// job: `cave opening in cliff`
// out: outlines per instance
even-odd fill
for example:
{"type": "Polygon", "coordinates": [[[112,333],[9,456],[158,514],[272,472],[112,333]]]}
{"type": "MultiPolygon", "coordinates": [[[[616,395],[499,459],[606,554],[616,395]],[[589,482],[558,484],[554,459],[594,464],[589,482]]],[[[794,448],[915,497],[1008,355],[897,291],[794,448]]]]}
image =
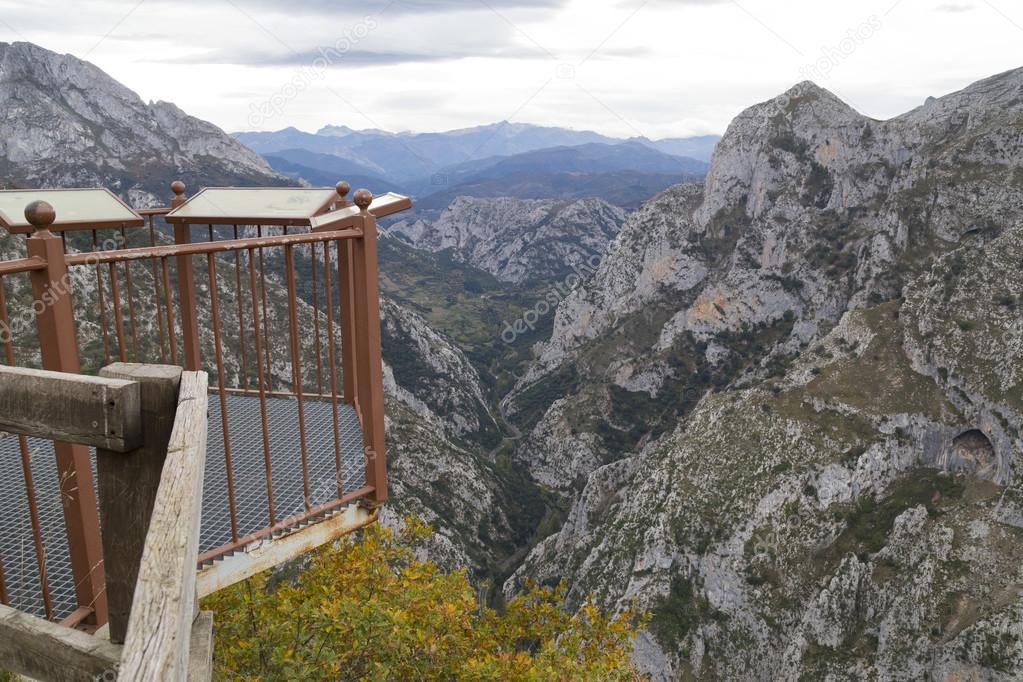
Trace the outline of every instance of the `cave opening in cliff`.
{"type": "Polygon", "coordinates": [[[952,468],[957,471],[968,473],[975,473],[988,470],[995,466],[995,450],[991,441],[980,429],[971,429],[962,433],[952,441],[952,468]]]}

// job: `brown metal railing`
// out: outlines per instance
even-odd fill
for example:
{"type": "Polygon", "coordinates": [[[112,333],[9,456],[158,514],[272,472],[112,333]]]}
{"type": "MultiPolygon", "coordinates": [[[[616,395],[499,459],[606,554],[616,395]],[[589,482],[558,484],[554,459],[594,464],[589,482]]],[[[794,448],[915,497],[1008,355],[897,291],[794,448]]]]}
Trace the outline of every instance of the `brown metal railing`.
{"type": "MultiPolygon", "coordinates": [[[[5,277],[29,274],[35,310],[40,364],[46,370],[80,372],[76,331],[88,326],[87,342],[95,344],[89,360],[98,367],[116,360],[180,365],[188,371],[207,370],[211,378],[211,394],[219,403],[227,484],[223,501],[230,519],[230,541],[203,553],[199,562],[215,559],[262,538],[357,500],[374,507],[387,499],[375,216],[369,191],[356,191],[352,207],[340,182],[335,221],[329,213],[313,230],[277,225],[208,225],[204,231],[181,223],[169,228],[162,217],[186,200],[177,182],[172,207],[142,210],[146,227],[78,233],[66,239],[49,231],[55,217],[47,205],[32,205],[25,213],[35,230],[26,241],[28,257],[0,263],[0,324],[11,331],[5,277]],[[233,458],[239,453],[231,441],[229,396],[245,396],[259,401],[262,459],[269,523],[263,528],[242,527],[238,517],[233,458]],[[302,470],[302,510],[282,509],[276,505],[269,401],[282,398],[295,402],[298,414],[298,452],[288,453],[302,470]],[[330,402],[332,415],[328,428],[334,445],[336,496],[325,501],[313,497],[308,455],[306,410],[308,401],[330,402]],[[350,404],[361,424],[365,485],[345,490],[339,407],[350,404]],[[95,285],[95,297],[75,297],[75,282],[95,285]]],[[[99,529],[88,448],[55,442],[78,610],[66,622],[104,623],[106,617],[99,529]]],[[[55,616],[47,577],[47,558],[39,523],[28,445],[23,436],[19,439],[39,577],[47,618],[55,616]]],[[[4,360],[17,365],[17,345],[9,332],[3,336],[4,360]]],[[[7,603],[3,566],[0,556],[0,602],[7,603]]]]}

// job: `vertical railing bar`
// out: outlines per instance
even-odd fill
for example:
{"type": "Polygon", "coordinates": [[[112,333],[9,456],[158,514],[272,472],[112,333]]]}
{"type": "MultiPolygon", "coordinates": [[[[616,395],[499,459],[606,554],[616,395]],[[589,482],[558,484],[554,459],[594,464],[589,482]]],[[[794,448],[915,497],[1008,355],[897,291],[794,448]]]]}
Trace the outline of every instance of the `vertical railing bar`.
{"type": "MultiPolygon", "coordinates": [[[[273,376],[271,358],[271,348],[269,332],[270,322],[268,312],[265,273],[265,261],[263,248],[259,248],[260,278],[262,305],[263,325],[264,337],[263,342],[266,366],[266,384],[268,390],[273,390],[273,386],[272,382],[273,376]]],[[[262,236],[262,225],[257,226],[257,236],[262,236]]]]}
{"type": "Polygon", "coordinates": [[[319,395],[323,395],[322,351],[320,333],[318,299],[317,261],[316,248],[316,243],[314,242],[309,244],[311,251],[311,256],[310,260],[311,266],[312,302],[313,311],[314,329],[314,343],[317,367],[317,386],[319,395]]]}
{"type": "MultiPolygon", "coordinates": [[[[269,522],[272,526],[276,522],[272,483],[272,466],[270,449],[266,391],[262,361],[257,361],[258,375],[258,385],[261,415],[265,469],[269,511],[269,522]]],[[[249,261],[250,286],[253,311],[253,323],[255,350],[258,359],[261,353],[260,340],[260,329],[258,295],[256,279],[255,254],[253,248],[248,248],[249,261]]]]}
{"type": "Polygon", "coordinates": [[[340,444],[340,435],[336,370],[335,339],[332,303],[332,289],[330,259],[330,242],[324,242],[325,305],[327,318],[328,350],[328,358],[330,370],[330,380],[332,411],[332,420],[336,466],[336,480],[339,499],[344,495],[344,474],[340,444]]]}
{"type": "MultiPolygon", "coordinates": [[[[167,359],[167,349],[164,331],[164,317],[161,310],[161,299],[166,297],[161,294],[161,284],[157,269],[156,258],[150,258],[150,263],[154,289],[154,295],[156,307],[156,316],[159,338],[161,363],[166,365],[167,359]]],[[[148,222],[150,246],[155,247],[156,243],[154,222],[155,218],[152,214],[147,217],[148,222]]]]}
{"type": "MultiPolygon", "coordinates": [[[[221,421],[223,432],[224,454],[226,473],[229,510],[232,534],[232,541],[237,542],[238,534],[234,489],[232,456],[228,418],[227,393],[225,389],[225,379],[219,317],[219,305],[216,282],[216,275],[215,254],[207,253],[208,275],[210,283],[211,307],[211,312],[218,380],[221,421]]],[[[210,232],[212,237],[212,226],[210,232]]]]}
{"type": "Polygon", "coordinates": [[[169,272],[168,257],[165,256],[160,258],[163,278],[163,284],[166,302],[166,313],[169,343],[171,358],[171,364],[178,365],[178,359],[175,327],[173,310],[174,304],[169,272]]]}
{"type": "Polygon", "coordinates": [[[354,331],[354,323],[353,258],[352,240],[338,240],[338,273],[339,313],[338,324],[340,328],[341,340],[343,399],[347,404],[356,405],[358,386],[356,361],[357,353],[357,343],[354,331]]]}
{"type": "MultiPolygon", "coordinates": [[[[137,326],[137,319],[135,315],[135,310],[132,279],[130,269],[130,262],[124,262],[124,269],[127,299],[128,299],[129,318],[131,326],[133,357],[135,362],[139,362],[140,360],[138,345],[137,326]]],[[[128,239],[126,229],[122,227],[121,232],[123,243],[126,248],[128,239]]]]}
{"type": "MultiPolygon", "coordinates": [[[[104,354],[106,364],[110,364],[111,360],[108,333],[108,325],[101,265],[97,263],[95,267],[96,271],[97,290],[100,313],[100,323],[104,354]]],[[[93,250],[98,252],[99,248],[97,230],[92,230],[92,236],[93,250]]]]}
{"type": "MultiPolygon", "coordinates": [[[[53,620],[53,608],[46,567],[45,550],[43,545],[41,527],[31,465],[31,454],[28,447],[27,438],[19,433],[18,438],[22,466],[35,550],[46,619],[53,620]]],[[[9,313],[7,305],[4,279],[0,276],[0,320],[6,329],[10,329],[9,313]]],[[[5,343],[5,361],[10,366],[15,366],[15,359],[11,335],[7,333],[5,343]]],[[[4,605],[9,604],[6,590],[2,598],[4,605]]],[[[0,582],[3,577],[3,568],[0,564],[0,582]]]]}
{"type": "Polygon", "coordinates": [[[111,282],[111,302],[114,310],[115,322],[115,330],[117,337],[119,356],[120,362],[127,362],[127,358],[124,335],[124,322],[120,302],[120,290],[117,275],[116,264],[112,262],[108,264],[109,266],[109,274],[111,282]]]}
{"type": "Polygon", "coordinates": [[[302,374],[301,367],[301,351],[298,330],[297,305],[298,306],[293,246],[289,244],[285,246],[285,264],[288,295],[289,333],[291,350],[292,378],[292,389],[296,396],[300,444],[300,457],[302,466],[304,499],[305,508],[307,512],[311,507],[307,443],[306,439],[302,374]]]}
{"type": "MultiPolygon", "coordinates": [[[[242,300],[241,263],[240,250],[234,250],[236,282],[236,296],[238,307],[239,339],[241,358],[241,370],[242,388],[247,391],[248,389],[248,373],[247,354],[245,336],[244,308],[242,300]]],[[[236,241],[238,238],[238,225],[233,226],[233,236],[236,241]]]]}

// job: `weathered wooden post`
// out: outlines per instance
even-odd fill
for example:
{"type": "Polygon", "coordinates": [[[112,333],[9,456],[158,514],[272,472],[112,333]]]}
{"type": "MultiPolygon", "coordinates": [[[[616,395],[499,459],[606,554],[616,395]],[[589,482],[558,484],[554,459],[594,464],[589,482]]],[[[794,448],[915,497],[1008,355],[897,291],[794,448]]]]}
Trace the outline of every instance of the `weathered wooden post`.
{"type": "MultiPolygon", "coordinates": [[[[104,588],[104,574],[99,522],[88,447],[62,442],[54,442],[59,481],[71,562],[79,608],[70,618],[70,623],[85,621],[98,626],[107,621],[107,600],[104,588]]],[[[37,201],[26,206],[25,217],[35,230],[26,241],[27,255],[46,261],[46,269],[32,271],[31,278],[43,369],[59,372],[80,373],[80,368],[69,280],[62,239],[49,230],[56,217],[55,209],[47,202],[37,201]]]]}
{"type": "Polygon", "coordinates": [[[136,381],[140,386],[142,444],[137,449],[125,452],[96,448],[97,475],[109,613],[109,640],[115,643],[124,642],[145,541],[175,419],[182,369],[176,366],[115,363],[100,370],[100,377],[136,381]]]}
{"type": "Polygon", "coordinates": [[[155,680],[209,679],[208,666],[209,639],[212,635],[212,623],[208,615],[197,620],[196,603],[196,562],[198,554],[207,434],[208,377],[204,372],[184,372],[180,378],[177,412],[166,453],[166,461],[153,507],[134,594],[134,602],[117,678],[126,682],[147,682],[155,680]],[[207,642],[196,650],[204,660],[200,666],[208,669],[201,678],[188,672],[192,643],[196,636],[207,642]]]}
{"type": "Polygon", "coordinates": [[[381,332],[377,254],[377,227],[375,217],[368,211],[374,197],[367,189],[359,189],[354,196],[354,201],[360,210],[360,220],[363,236],[354,240],[354,281],[357,289],[355,297],[355,325],[358,405],[361,413],[366,457],[366,483],[375,489],[369,502],[376,506],[387,500],[387,478],[384,435],[384,401],[382,379],[381,332]]]}
{"type": "MultiPolygon", "coordinates": [[[[357,397],[357,377],[355,321],[355,311],[353,277],[353,245],[350,239],[337,240],[338,256],[339,298],[339,316],[338,321],[341,328],[341,349],[343,392],[343,399],[346,403],[354,405],[357,397]]],[[[336,190],[340,198],[337,204],[338,208],[348,207],[347,195],[350,190],[350,184],[343,181],[336,184],[336,190]]]]}
{"type": "MultiPolygon", "coordinates": [[[[181,324],[183,339],[183,367],[189,371],[199,371],[201,367],[196,301],[196,287],[192,259],[190,255],[178,254],[176,258],[181,324]]],[[[174,196],[171,202],[171,208],[176,208],[187,202],[185,183],[175,180],[171,185],[174,196]]],[[[189,224],[174,224],[174,236],[176,244],[191,244],[191,229],[189,224]]]]}

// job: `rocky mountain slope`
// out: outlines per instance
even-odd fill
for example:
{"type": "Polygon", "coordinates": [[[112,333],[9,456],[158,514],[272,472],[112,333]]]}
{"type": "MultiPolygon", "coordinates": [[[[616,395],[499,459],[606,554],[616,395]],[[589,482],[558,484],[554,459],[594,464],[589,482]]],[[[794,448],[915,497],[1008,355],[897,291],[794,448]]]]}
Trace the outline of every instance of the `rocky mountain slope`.
{"type": "Polygon", "coordinates": [[[0,99],[4,104],[0,119],[0,172],[6,187],[73,186],[105,186],[141,205],[160,204],[170,182],[178,178],[193,186],[286,184],[288,180],[272,171],[264,160],[213,125],[190,116],[168,102],[144,103],[137,95],[86,61],[48,51],[31,43],[0,43],[0,99]]]}
{"type": "Polygon", "coordinates": [[[490,199],[458,197],[434,221],[424,217],[399,221],[388,228],[389,233],[422,250],[437,252],[450,249],[456,260],[468,263],[495,276],[499,280],[515,284],[538,279],[553,280],[568,275],[574,268],[591,268],[599,260],[625,220],[625,212],[596,197],[570,202],[555,200],[523,200],[506,197],[490,199]]]}
{"type": "Polygon", "coordinates": [[[551,338],[536,348],[536,359],[508,401],[512,418],[529,431],[514,454],[539,482],[564,491],[574,504],[560,532],[541,542],[504,589],[511,595],[525,578],[569,581],[572,604],[591,594],[611,609],[635,602],[654,614],[635,657],[655,679],[797,680],[1017,679],[1023,670],[1023,572],[1023,495],[1018,474],[1023,462],[1023,323],[1021,319],[1023,238],[1023,69],[990,78],[889,121],[869,120],[810,82],[739,114],[718,146],[705,184],[673,187],[629,218],[594,278],[559,305],[551,338]]]}

